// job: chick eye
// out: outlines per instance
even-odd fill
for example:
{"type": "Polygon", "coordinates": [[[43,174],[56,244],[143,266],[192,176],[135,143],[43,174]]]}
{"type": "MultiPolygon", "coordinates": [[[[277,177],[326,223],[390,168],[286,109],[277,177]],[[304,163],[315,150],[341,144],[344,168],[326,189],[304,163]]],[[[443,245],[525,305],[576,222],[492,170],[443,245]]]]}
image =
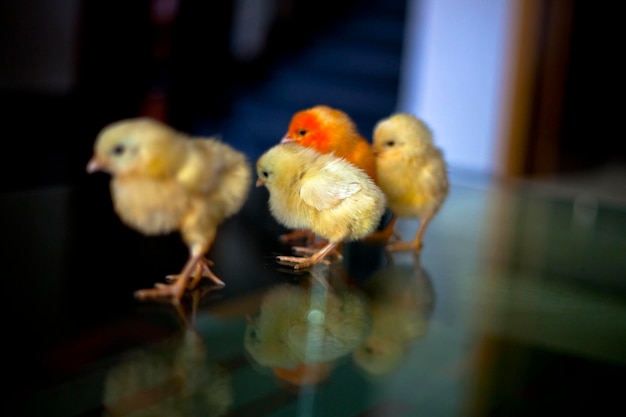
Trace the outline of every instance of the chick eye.
{"type": "Polygon", "coordinates": [[[262,171],[261,174],[264,178],[267,178],[269,175],[270,174],[266,171],[262,171]]]}
{"type": "Polygon", "coordinates": [[[301,130],[298,130],[298,135],[303,136],[307,133],[307,130],[303,129],[299,129],[301,130]]]}
{"type": "Polygon", "coordinates": [[[385,144],[387,145],[385,146],[393,147],[395,144],[395,140],[388,140],[385,144]]]}
{"type": "Polygon", "coordinates": [[[125,151],[126,150],[124,146],[125,145],[118,145],[114,147],[111,152],[112,154],[117,156],[122,155],[125,151]]]}

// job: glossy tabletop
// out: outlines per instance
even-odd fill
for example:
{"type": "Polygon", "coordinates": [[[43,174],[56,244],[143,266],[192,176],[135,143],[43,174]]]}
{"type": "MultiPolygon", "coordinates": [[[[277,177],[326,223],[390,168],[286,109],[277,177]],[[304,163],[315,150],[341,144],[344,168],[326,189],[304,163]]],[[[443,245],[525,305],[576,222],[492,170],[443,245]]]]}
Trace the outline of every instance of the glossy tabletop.
{"type": "MultiPolygon", "coordinates": [[[[269,216],[265,188],[253,188],[244,210],[223,224],[208,257],[215,262],[214,270],[227,284],[221,290],[204,285],[184,298],[182,305],[137,301],[131,296],[135,290],[150,287],[181,268],[188,254],[177,234],[147,238],[123,226],[112,210],[105,175],[89,178],[74,186],[7,192],[0,197],[1,207],[5,381],[9,386],[2,416],[386,416],[538,416],[604,415],[622,402],[626,372],[626,206],[582,196],[556,195],[529,187],[453,183],[449,198],[427,231],[421,257],[406,253],[388,254],[377,244],[352,243],[344,246],[342,258],[298,273],[275,262],[274,255],[290,253],[290,248],[279,243],[278,236],[286,231],[269,216]]],[[[401,220],[399,230],[408,239],[417,231],[417,221],[401,220]]]]}

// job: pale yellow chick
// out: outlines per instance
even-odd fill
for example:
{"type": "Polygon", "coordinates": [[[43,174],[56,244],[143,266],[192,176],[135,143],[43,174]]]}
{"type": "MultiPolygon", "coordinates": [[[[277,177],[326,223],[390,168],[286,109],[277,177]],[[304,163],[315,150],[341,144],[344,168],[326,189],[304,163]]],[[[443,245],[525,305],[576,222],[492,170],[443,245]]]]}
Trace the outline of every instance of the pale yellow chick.
{"type": "Polygon", "coordinates": [[[280,256],[276,259],[280,262],[294,263],[295,270],[324,262],[324,257],[345,241],[358,240],[370,234],[377,226],[385,208],[385,197],[381,190],[364,171],[343,159],[331,154],[323,154],[313,149],[288,142],[272,147],[257,160],[258,186],[265,185],[269,191],[269,208],[274,218],[283,225],[289,228],[311,230],[317,235],[327,240],[327,244],[308,257],[280,256]]]}
{"type": "Polygon", "coordinates": [[[210,269],[211,262],[204,258],[214,241],[218,226],[227,218],[238,212],[244,204],[250,189],[253,171],[244,154],[213,138],[192,138],[171,128],[163,123],[147,118],[137,118],[115,122],[102,129],[96,140],[94,154],[87,166],[87,172],[103,171],[112,175],[110,189],[115,211],[124,223],[146,235],[157,235],[178,231],[189,250],[189,257],[180,274],[168,277],[174,281],[168,284],[156,284],[155,288],[136,291],[135,296],[141,300],[167,298],[178,304],[186,288],[195,288],[202,276],[208,277],[218,285],[225,285],[210,269]]]}
{"type": "Polygon", "coordinates": [[[388,206],[394,216],[386,229],[387,237],[391,236],[398,217],[418,219],[420,224],[413,241],[400,241],[388,244],[387,249],[391,251],[400,250],[412,250],[419,252],[423,245],[423,237],[427,227],[444,202],[449,192],[449,184],[446,164],[442,151],[434,144],[431,130],[424,122],[412,115],[404,113],[398,113],[378,122],[373,131],[373,149],[376,155],[377,177],[379,185],[385,194],[388,206]]]}

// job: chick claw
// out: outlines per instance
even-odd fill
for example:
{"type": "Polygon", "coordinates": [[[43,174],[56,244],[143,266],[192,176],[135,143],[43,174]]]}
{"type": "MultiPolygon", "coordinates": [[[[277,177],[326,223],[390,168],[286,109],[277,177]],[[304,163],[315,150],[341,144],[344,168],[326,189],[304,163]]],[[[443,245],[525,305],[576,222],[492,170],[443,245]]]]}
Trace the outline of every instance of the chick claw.
{"type": "Polygon", "coordinates": [[[331,263],[326,259],[316,260],[313,256],[307,257],[283,256],[277,256],[276,259],[279,264],[292,266],[296,269],[303,269],[311,266],[317,263],[322,263],[328,265],[331,263]]]}
{"type": "Polygon", "coordinates": [[[295,264],[293,269],[300,269],[308,267],[318,263],[331,264],[325,258],[327,254],[336,253],[336,248],[342,244],[338,242],[329,242],[322,248],[318,250],[309,257],[278,256],[276,258],[279,263],[283,264],[290,263],[295,264]]]}
{"type": "Polygon", "coordinates": [[[195,265],[188,264],[181,273],[173,275],[166,276],[166,279],[171,282],[167,284],[160,283],[156,283],[154,288],[139,290],[134,293],[135,297],[141,301],[152,300],[158,301],[167,300],[178,306],[186,290],[195,290],[203,276],[212,280],[220,287],[226,285],[209,269],[213,262],[204,258],[200,258],[197,262],[193,259],[189,262],[196,262],[195,265]],[[193,268],[193,273],[189,273],[189,268],[193,268]]]}
{"type": "Polygon", "coordinates": [[[185,287],[176,284],[178,283],[170,284],[155,283],[155,288],[138,290],[134,293],[134,297],[142,301],[152,300],[157,301],[163,301],[168,300],[174,304],[177,305],[182,297],[185,290],[185,287]]]}
{"type": "MultiPolygon", "coordinates": [[[[192,290],[196,288],[203,277],[211,280],[219,286],[225,286],[225,283],[220,279],[211,271],[210,266],[213,266],[213,262],[203,257],[196,266],[194,272],[191,277],[191,280],[187,286],[187,289],[192,290]]],[[[177,281],[183,275],[181,274],[166,275],[166,280],[169,282],[177,281]]]]}

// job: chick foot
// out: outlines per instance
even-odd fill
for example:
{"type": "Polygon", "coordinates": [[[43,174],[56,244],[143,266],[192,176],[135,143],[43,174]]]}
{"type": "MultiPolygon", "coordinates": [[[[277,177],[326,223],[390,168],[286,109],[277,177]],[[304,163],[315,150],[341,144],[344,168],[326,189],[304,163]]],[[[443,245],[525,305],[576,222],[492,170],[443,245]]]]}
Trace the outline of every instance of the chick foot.
{"type": "Polygon", "coordinates": [[[283,256],[277,256],[276,259],[279,264],[293,266],[297,270],[306,268],[318,263],[322,263],[327,265],[331,262],[325,259],[317,260],[313,260],[312,257],[283,256]]]}
{"type": "Polygon", "coordinates": [[[180,279],[171,284],[156,283],[152,289],[144,289],[135,291],[134,296],[141,301],[169,301],[175,305],[179,305],[185,291],[185,280],[180,279]]]}
{"type": "Polygon", "coordinates": [[[279,263],[284,264],[293,264],[294,269],[302,269],[319,263],[330,264],[330,262],[324,258],[337,248],[336,247],[340,244],[338,243],[328,243],[322,248],[317,251],[310,256],[306,257],[286,256],[277,256],[276,258],[279,263]]]}
{"type": "Polygon", "coordinates": [[[189,288],[196,288],[199,281],[205,275],[221,286],[226,285],[218,278],[213,274],[209,267],[213,263],[198,254],[193,254],[188,260],[180,274],[168,276],[172,282],[167,284],[160,283],[156,283],[154,288],[138,290],[134,293],[135,297],[141,301],[169,301],[176,306],[178,306],[185,292],[189,288]]]}
{"type": "MultiPolygon", "coordinates": [[[[302,255],[307,255],[311,256],[325,247],[328,243],[328,241],[321,241],[313,244],[309,246],[293,246],[292,250],[295,254],[302,255]]],[[[341,248],[338,246],[328,252],[327,256],[332,256],[340,259],[344,258],[341,252],[341,248]]]]}
{"type": "Polygon", "coordinates": [[[432,219],[432,215],[431,217],[424,218],[421,222],[415,237],[412,241],[408,242],[401,241],[392,243],[386,246],[386,249],[389,251],[414,250],[416,253],[420,253],[423,246],[423,237],[428,225],[432,219]]]}
{"type": "MultiPolygon", "coordinates": [[[[201,258],[194,268],[194,272],[191,276],[191,282],[188,282],[187,289],[192,290],[196,288],[202,278],[207,278],[209,279],[219,286],[225,286],[225,283],[218,277],[214,274],[210,268],[215,263],[205,258],[201,258]]],[[[165,279],[169,282],[173,282],[181,278],[183,274],[181,273],[179,274],[167,275],[165,279]]]]}
{"type": "Polygon", "coordinates": [[[403,241],[399,242],[395,242],[390,244],[386,246],[386,250],[391,252],[392,251],[399,251],[412,250],[418,253],[422,250],[423,245],[421,241],[417,242],[416,241],[406,242],[403,241]]]}

